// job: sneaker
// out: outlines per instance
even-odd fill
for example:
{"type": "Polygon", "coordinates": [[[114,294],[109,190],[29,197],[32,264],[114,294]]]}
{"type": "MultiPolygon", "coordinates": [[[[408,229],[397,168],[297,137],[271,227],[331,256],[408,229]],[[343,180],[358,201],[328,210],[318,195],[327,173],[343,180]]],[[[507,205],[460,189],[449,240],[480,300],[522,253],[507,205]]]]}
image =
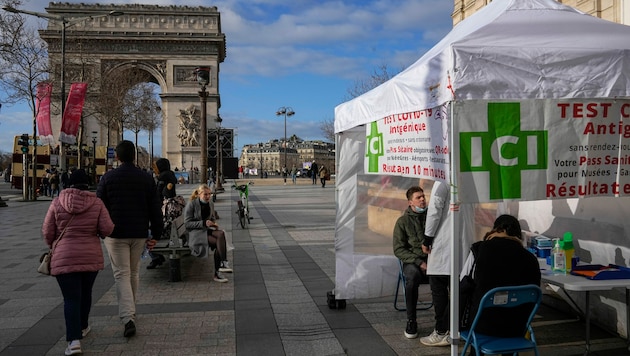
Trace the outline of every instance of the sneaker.
{"type": "Polygon", "coordinates": [[[136,328],[135,324],[133,320],[129,320],[125,325],[124,332],[124,337],[129,337],[134,336],[136,332],[136,328]]]}
{"type": "Polygon", "coordinates": [[[92,327],[88,326],[84,329],[82,329],[82,337],[84,337],[85,338],[91,330],[91,328],[92,327]]]}
{"type": "Polygon", "coordinates": [[[213,280],[220,283],[224,283],[228,282],[228,279],[223,277],[218,273],[215,273],[213,280]]]}
{"type": "Polygon", "coordinates": [[[435,329],[429,336],[423,337],[420,340],[421,343],[427,346],[449,346],[450,344],[450,338],[449,331],[448,331],[444,334],[439,334],[435,329]]]}
{"type": "Polygon", "coordinates": [[[408,320],[406,329],[404,334],[406,338],[410,339],[414,339],[418,336],[417,329],[417,322],[413,320],[408,320]]]}
{"type": "Polygon", "coordinates": [[[81,347],[80,340],[74,340],[70,342],[69,342],[67,347],[65,351],[65,355],[72,355],[81,354],[82,352],[81,347]]]}
{"type": "Polygon", "coordinates": [[[227,261],[222,261],[220,265],[219,272],[228,273],[232,273],[233,271],[231,267],[230,269],[229,262],[227,261]]]}

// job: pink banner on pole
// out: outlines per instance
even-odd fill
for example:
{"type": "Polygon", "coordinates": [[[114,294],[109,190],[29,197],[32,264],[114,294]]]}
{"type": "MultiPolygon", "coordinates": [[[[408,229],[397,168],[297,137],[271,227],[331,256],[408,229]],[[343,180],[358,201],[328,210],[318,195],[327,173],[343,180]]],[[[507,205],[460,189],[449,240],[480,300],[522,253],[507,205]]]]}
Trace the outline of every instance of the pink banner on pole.
{"type": "Polygon", "coordinates": [[[52,89],[52,83],[47,82],[37,83],[36,92],[36,103],[37,113],[36,120],[40,141],[42,145],[54,145],[54,139],[52,131],[50,116],[50,104],[52,89]]]}
{"type": "Polygon", "coordinates": [[[62,124],[59,141],[69,144],[75,144],[80,124],[83,106],[87,89],[87,83],[72,83],[66,103],[66,105],[62,120],[62,124]]]}

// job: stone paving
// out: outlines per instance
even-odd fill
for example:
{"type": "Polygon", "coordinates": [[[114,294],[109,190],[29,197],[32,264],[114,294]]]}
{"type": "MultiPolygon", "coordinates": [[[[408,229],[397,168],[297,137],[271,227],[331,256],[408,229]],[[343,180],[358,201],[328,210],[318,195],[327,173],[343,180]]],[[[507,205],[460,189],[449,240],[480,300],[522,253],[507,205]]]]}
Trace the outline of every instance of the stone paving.
{"type": "MultiPolygon", "coordinates": [[[[95,287],[90,322],[93,331],[81,341],[85,355],[429,355],[450,355],[450,348],[434,348],[422,346],[418,339],[408,340],[404,337],[405,315],[393,309],[393,297],[349,301],[345,310],[329,310],[326,303],[326,292],[334,287],[335,264],[334,249],[335,200],[333,183],[324,189],[305,180],[285,187],[280,179],[255,181],[251,189],[252,222],[247,231],[238,227],[234,217],[236,193],[227,184],[225,193],[220,194],[216,206],[221,218],[219,222],[235,249],[229,253],[234,269],[234,274],[226,274],[229,283],[212,282],[212,260],[182,256],[182,282],[169,282],[168,263],[155,270],[142,269],[138,304],[137,336],[127,339],[121,336],[123,328],[117,316],[117,304],[111,269],[108,264],[99,274],[95,287]]],[[[1,232],[0,239],[0,355],[62,355],[66,345],[61,294],[54,279],[36,273],[37,257],[46,249],[40,237],[41,222],[51,199],[43,197],[36,202],[21,202],[21,194],[0,185],[0,193],[9,206],[0,209],[1,232]]],[[[579,333],[585,325],[571,315],[560,314],[548,307],[543,309],[535,324],[541,355],[575,355],[583,353],[585,347],[579,333]]],[[[628,354],[624,340],[593,327],[593,355],[628,354]]],[[[419,335],[429,334],[433,328],[433,310],[418,311],[419,335]]],[[[178,194],[188,197],[194,185],[178,185],[178,194]]],[[[421,286],[421,300],[430,300],[429,286],[421,286]]]]}

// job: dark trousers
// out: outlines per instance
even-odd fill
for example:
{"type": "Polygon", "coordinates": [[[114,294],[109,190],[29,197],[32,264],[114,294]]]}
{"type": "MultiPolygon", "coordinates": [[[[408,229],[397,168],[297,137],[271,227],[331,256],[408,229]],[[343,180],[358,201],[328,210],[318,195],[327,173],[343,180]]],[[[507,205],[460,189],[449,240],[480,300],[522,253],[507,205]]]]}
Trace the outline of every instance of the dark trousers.
{"type": "Polygon", "coordinates": [[[69,341],[82,339],[82,329],[88,328],[88,320],[92,302],[92,289],[98,272],[76,272],[55,276],[61,290],[64,300],[64,313],[66,328],[66,340],[69,341]]]}
{"type": "Polygon", "coordinates": [[[432,298],[435,315],[435,329],[438,333],[442,334],[450,329],[449,298],[449,292],[450,276],[438,275],[440,276],[429,275],[429,282],[432,294],[432,298]]]}
{"type": "Polygon", "coordinates": [[[208,230],[208,240],[210,248],[214,249],[214,261],[215,273],[219,271],[220,265],[222,261],[227,261],[227,246],[224,231],[220,230],[208,230]]]}
{"type": "Polygon", "coordinates": [[[421,283],[423,279],[424,275],[420,268],[417,264],[411,263],[403,263],[403,274],[405,278],[405,289],[406,311],[408,320],[416,320],[417,316],[416,310],[419,294],[418,290],[421,283]]]}

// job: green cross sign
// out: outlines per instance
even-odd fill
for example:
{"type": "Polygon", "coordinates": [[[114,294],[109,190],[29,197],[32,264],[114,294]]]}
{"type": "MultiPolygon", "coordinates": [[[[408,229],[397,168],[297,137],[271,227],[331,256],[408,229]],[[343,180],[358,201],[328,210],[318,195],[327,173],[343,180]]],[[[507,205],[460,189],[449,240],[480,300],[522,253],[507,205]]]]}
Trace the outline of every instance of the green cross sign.
{"type": "Polygon", "coordinates": [[[488,123],[488,132],[460,132],[460,172],[489,172],[490,199],[521,199],[521,175],[523,170],[538,170],[547,168],[547,155],[548,145],[547,130],[521,131],[520,124],[520,103],[488,103],[487,117],[488,123]]]}
{"type": "Polygon", "coordinates": [[[377,173],[378,169],[379,157],[384,156],[384,151],[383,134],[378,131],[378,127],[377,122],[371,122],[370,135],[366,136],[366,157],[368,157],[368,173],[377,173]]]}

